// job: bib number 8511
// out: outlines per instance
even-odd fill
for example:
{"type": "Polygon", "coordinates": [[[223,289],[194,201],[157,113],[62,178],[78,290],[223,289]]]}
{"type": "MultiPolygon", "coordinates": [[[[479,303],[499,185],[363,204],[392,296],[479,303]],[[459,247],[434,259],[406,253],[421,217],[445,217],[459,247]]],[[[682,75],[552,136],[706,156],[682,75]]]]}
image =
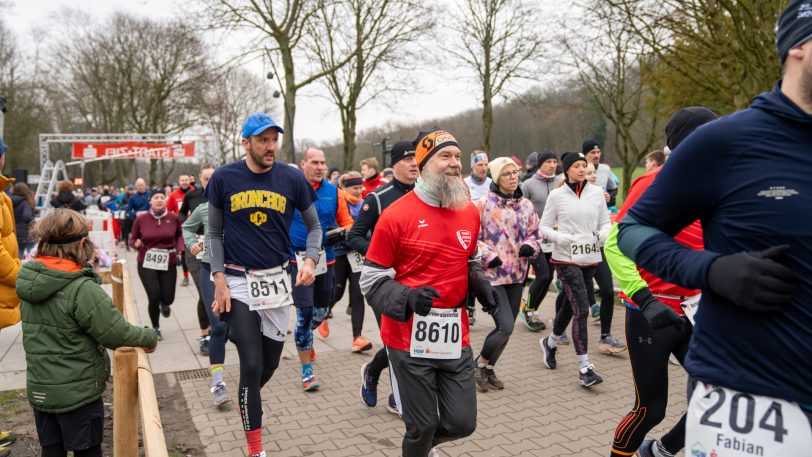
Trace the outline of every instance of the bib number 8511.
{"type": "Polygon", "coordinates": [[[255,282],[251,282],[249,292],[252,298],[266,297],[272,295],[274,295],[287,294],[289,293],[287,282],[280,278],[279,280],[269,282],[262,280],[255,282]],[[271,294],[271,288],[273,288],[273,292],[271,294]]]}
{"type": "Polygon", "coordinates": [[[428,323],[425,321],[417,321],[416,326],[415,337],[418,341],[423,342],[427,341],[431,343],[457,343],[460,339],[460,324],[457,322],[446,322],[441,325],[439,322],[434,322],[428,323]]]}

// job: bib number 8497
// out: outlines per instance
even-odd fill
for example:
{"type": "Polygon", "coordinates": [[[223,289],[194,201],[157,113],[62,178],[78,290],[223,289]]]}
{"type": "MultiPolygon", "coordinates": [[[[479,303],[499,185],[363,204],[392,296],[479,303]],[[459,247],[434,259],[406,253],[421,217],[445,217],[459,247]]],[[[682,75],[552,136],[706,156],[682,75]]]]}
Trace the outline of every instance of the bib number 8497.
{"type": "Polygon", "coordinates": [[[415,339],[422,342],[427,341],[431,343],[457,343],[460,339],[460,324],[457,322],[446,322],[441,325],[439,322],[434,322],[418,321],[416,324],[415,339]]]}

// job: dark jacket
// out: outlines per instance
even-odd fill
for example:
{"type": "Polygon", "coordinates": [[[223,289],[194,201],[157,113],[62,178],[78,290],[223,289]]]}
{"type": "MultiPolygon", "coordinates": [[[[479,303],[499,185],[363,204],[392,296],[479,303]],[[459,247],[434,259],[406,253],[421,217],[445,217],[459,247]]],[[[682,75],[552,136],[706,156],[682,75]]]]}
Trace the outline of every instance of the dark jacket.
{"type": "Polygon", "coordinates": [[[51,206],[55,208],[67,208],[79,212],[83,211],[88,207],[71,192],[67,191],[60,191],[51,201],[51,206]]]}
{"type": "Polygon", "coordinates": [[[179,209],[178,215],[181,222],[184,222],[189,216],[199,205],[207,203],[207,199],[203,195],[203,188],[195,188],[188,191],[185,195],[181,206],[179,209]]]}
{"type": "Polygon", "coordinates": [[[30,244],[29,235],[29,227],[34,218],[34,211],[25,198],[17,195],[12,195],[11,198],[13,204],[18,246],[21,254],[23,251],[23,246],[30,244]]]}
{"type": "Polygon", "coordinates": [[[89,266],[81,269],[75,263],[48,257],[25,263],[20,271],[17,281],[17,293],[22,300],[21,309],[23,341],[27,365],[27,399],[35,410],[52,413],[69,412],[97,400],[103,393],[110,374],[110,362],[105,348],[113,349],[124,346],[153,347],[157,344],[156,334],[150,329],[131,326],[114,306],[109,296],[100,286],[101,281],[89,266]],[[55,270],[54,265],[64,266],[55,270]]]}
{"type": "Polygon", "coordinates": [[[347,236],[346,244],[349,250],[353,250],[365,255],[368,249],[373,230],[383,210],[414,188],[413,184],[405,184],[393,178],[392,181],[379,188],[367,195],[360,211],[357,216],[353,225],[347,236]]]}

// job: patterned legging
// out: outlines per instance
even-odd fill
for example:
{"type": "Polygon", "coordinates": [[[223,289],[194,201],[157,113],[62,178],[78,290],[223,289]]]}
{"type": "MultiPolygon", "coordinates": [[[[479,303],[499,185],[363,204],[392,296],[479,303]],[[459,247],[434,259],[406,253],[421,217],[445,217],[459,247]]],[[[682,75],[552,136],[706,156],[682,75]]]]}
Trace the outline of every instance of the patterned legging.
{"type": "Polygon", "coordinates": [[[595,271],[595,267],[581,267],[569,264],[555,264],[556,270],[561,281],[569,306],[562,306],[557,313],[553,325],[553,334],[561,336],[573,318],[572,333],[573,344],[577,355],[587,354],[587,317],[590,305],[587,292],[587,284],[591,284],[595,271]]]}

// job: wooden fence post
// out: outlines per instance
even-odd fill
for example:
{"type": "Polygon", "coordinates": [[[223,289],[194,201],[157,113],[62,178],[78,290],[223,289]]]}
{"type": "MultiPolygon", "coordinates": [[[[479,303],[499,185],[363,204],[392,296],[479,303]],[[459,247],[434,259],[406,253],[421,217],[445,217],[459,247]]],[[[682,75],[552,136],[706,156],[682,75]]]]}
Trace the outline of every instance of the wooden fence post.
{"type": "Polygon", "coordinates": [[[123,264],[121,261],[117,261],[112,264],[111,273],[112,290],[113,292],[112,296],[113,302],[117,309],[123,314],[124,312],[124,301],[123,264]]]}
{"type": "Polygon", "coordinates": [[[134,348],[120,348],[114,351],[114,374],[113,429],[114,457],[138,457],[138,412],[139,408],[138,389],[138,356],[134,348]]]}

